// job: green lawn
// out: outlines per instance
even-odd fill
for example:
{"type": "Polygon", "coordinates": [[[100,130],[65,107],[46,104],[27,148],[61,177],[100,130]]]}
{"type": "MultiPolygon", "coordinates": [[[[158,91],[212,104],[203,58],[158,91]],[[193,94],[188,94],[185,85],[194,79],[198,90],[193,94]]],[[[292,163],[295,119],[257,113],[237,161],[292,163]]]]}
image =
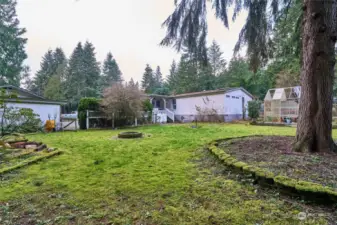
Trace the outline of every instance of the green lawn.
{"type": "Polygon", "coordinates": [[[295,128],[271,127],[263,127],[240,125],[201,124],[201,128],[193,129],[189,125],[157,126],[145,127],[137,130],[153,136],[147,138],[131,140],[121,140],[111,139],[120,131],[86,131],[45,134],[29,136],[31,140],[42,141],[50,146],[65,150],[64,154],[14,172],[1,178],[0,187],[0,215],[3,221],[12,222],[38,224],[116,224],[279,224],[325,224],[323,217],[314,217],[300,222],[296,217],[302,209],[300,205],[286,203],[276,195],[271,198],[264,198],[257,194],[254,186],[236,181],[221,173],[222,167],[217,162],[206,160],[212,156],[202,149],[203,145],[215,139],[256,134],[281,135],[295,135],[295,128]]]}

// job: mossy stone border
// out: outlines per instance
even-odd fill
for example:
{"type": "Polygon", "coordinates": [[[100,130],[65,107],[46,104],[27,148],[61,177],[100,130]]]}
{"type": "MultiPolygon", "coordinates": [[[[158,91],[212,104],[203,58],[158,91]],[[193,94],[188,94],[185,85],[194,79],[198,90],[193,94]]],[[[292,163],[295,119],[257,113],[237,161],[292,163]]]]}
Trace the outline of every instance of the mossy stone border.
{"type": "Polygon", "coordinates": [[[0,169],[0,176],[6,173],[8,173],[14,170],[19,169],[26,166],[36,163],[45,159],[47,159],[54,156],[59,155],[63,153],[63,151],[59,150],[57,150],[50,153],[40,156],[36,157],[36,158],[24,161],[21,162],[16,165],[9,167],[5,167],[7,168],[0,169]]]}
{"type": "Polygon", "coordinates": [[[263,137],[263,135],[256,135],[252,136],[244,136],[227,138],[214,141],[210,143],[207,147],[213,154],[227,166],[231,168],[236,172],[247,174],[251,175],[255,180],[255,182],[263,186],[273,187],[278,189],[282,194],[290,195],[295,197],[299,197],[305,200],[314,202],[316,203],[328,205],[337,203],[337,191],[329,187],[324,186],[316,183],[298,180],[285,176],[276,175],[273,173],[264,169],[239,161],[233,156],[225,152],[221,149],[217,147],[219,142],[237,139],[241,138],[256,137],[263,137]]]}

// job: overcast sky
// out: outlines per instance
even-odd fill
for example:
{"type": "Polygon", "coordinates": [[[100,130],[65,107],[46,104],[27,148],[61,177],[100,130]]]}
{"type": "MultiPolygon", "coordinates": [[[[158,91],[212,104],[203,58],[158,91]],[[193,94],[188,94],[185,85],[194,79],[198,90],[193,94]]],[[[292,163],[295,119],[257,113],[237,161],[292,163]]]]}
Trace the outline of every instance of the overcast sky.
{"type": "MultiPolygon", "coordinates": [[[[161,66],[163,75],[167,75],[173,59],[179,60],[179,56],[174,49],[158,46],[166,31],[161,28],[161,24],[174,9],[173,0],[58,0],[18,0],[17,12],[21,26],[27,29],[26,36],[28,40],[27,48],[28,58],[26,63],[31,67],[33,73],[39,69],[41,58],[48,49],[52,49],[62,46],[68,58],[79,41],[89,41],[93,43],[96,49],[96,57],[101,63],[110,50],[119,64],[125,80],[133,79],[140,81],[146,64],[149,63],[154,70],[157,65],[161,66]]],[[[209,11],[209,28],[208,43],[214,39],[219,43],[224,53],[224,58],[229,61],[232,56],[233,50],[247,13],[240,15],[235,23],[230,25],[230,30],[226,29],[219,20],[214,19],[213,12],[209,11]]]]}

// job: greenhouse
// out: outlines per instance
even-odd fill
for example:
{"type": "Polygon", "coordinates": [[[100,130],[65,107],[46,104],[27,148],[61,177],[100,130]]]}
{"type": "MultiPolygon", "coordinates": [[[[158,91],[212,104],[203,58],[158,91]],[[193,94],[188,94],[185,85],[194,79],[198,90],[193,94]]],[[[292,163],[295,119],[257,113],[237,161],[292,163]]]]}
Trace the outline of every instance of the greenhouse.
{"type": "Polygon", "coordinates": [[[288,119],[293,122],[297,121],[299,106],[299,101],[301,93],[301,89],[300,85],[295,87],[290,87],[282,88],[270,89],[267,93],[264,100],[264,120],[268,122],[284,122],[288,119]]]}

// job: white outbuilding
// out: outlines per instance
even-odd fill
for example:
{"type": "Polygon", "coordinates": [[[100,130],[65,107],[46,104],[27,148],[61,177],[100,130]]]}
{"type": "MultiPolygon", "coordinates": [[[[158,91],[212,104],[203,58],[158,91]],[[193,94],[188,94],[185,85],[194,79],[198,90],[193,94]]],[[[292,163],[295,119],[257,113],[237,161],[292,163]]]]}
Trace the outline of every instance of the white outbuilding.
{"type": "MultiPolygon", "coordinates": [[[[21,108],[27,108],[32,109],[35,114],[38,114],[43,124],[45,124],[47,120],[52,119],[50,120],[55,120],[56,124],[60,123],[61,111],[61,105],[67,104],[65,103],[67,102],[50,100],[43,97],[39,96],[24,89],[10,85],[6,85],[4,86],[0,86],[0,90],[5,90],[7,96],[11,94],[15,95],[15,98],[5,98],[6,107],[21,108]]],[[[2,113],[2,109],[0,107],[0,117],[2,113]]]]}

